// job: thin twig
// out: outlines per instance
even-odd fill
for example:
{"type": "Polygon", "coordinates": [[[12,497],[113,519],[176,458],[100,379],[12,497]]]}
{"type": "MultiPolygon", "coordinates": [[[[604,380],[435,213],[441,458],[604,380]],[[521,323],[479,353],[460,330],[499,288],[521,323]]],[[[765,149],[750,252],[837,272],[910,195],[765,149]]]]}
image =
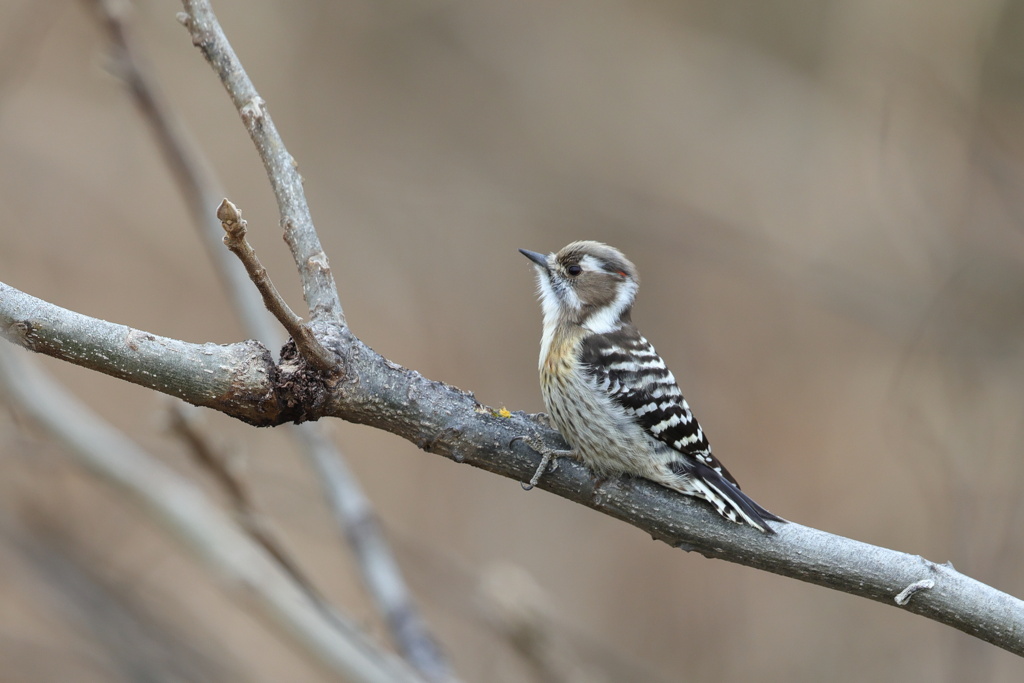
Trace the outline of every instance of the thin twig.
{"type": "Polygon", "coordinates": [[[189,31],[193,41],[216,72],[238,111],[263,162],[277,201],[285,238],[290,248],[302,280],[304,296],[313,322],[323,322],[344,326],[343,311],[332,272],[315,230],[303,188],[303,182],[294,159],[287,151],[267,108],[231,47],[208,2],[204,0],[183,0],[184,11],[178,18],[189,31]]]}
{"type": "Polygon", "coordinates": [[[244,266],[251,280],[261,294],[266,307],[288,332],[294,341],[299,352],[305,359],[320,370],[326,372],[338,370],[338,359],[324,346],[306,323],[292,311],[279,292],[246,239],[247,225],[237,207],[227,199],[223,199],[217,211],[217,215],[225,232],[224,243],[231,252],[235,254],[244,266]]]}
{"type": "Polygon", "coordinates": [[[233,522],[197,487],[161,463],[64,390],[24,354],[7,345],[0,345],[0,383],[12,399],[39,424],[63,442],[78,462],[104,480],[128,494],[128,498],[171,532],[187,551],[209,569],[217,573],[229,589],[227,594],[245,608],[251,607],[273,627],[334,674],[366,683],[416,682],[421,680],[404,663],[371,643],[357,626],[336,616],[330,620],[263,549],[238,530],[233,522]]]}

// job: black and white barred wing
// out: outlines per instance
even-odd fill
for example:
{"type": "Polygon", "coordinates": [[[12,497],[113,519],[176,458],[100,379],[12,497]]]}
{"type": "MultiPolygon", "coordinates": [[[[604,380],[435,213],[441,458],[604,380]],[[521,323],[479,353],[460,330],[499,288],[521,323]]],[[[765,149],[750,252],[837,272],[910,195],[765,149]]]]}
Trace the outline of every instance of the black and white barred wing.
{"type": "Polygon", "coordinates": [[[632,326],[624,326],[615,332],[591,336],[584,340],[582,360],[586,370],[596,382],[598,389],[605,392],[651,435],[680,453],[679,460],[667,464],[678,475],[687,477],[692,486],[691,494],[701,496],[714,505],[720,514],[735,522],[743,520],[766,533],[774,533],[764,520],[785,521],[759,505],[743,493],[735,479],[711,453],[708,441],[677,385],[673,376],[649,342],[632,326]]]}
{"type": "Polygon", "coordinates": [[[586,370],[595,380],[598,388],[606,393],[644,428],[653,437],[721,474],[728,481],[738,487],[734,478],[712,454],[708,440],[677,385],[676,380],[654,348],[634,327],[627,325],[611,333],[591,335],[583,341],[582,360],[586,370]]]}

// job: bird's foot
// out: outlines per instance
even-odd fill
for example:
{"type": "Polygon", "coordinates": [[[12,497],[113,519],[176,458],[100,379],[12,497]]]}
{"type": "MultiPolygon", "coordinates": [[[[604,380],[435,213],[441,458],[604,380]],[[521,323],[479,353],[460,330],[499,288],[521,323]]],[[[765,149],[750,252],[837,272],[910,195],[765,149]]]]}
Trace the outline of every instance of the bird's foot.
{"type": "Polygon", "coordinates": [[[558,465],[557,458],[565,456],[573,456],[575,451],[569,450],[559,450],[553,449],[547,446],[540,440],[533,437],[517,436],[512,439],[509,445],[520,439],[531,448],[542,456],[540,464],[528,483],[521,482],[522,488],[527,491],[533,489],[539,482],[542,476],[548,471],[552,472],[556,470],[558,465]]]}

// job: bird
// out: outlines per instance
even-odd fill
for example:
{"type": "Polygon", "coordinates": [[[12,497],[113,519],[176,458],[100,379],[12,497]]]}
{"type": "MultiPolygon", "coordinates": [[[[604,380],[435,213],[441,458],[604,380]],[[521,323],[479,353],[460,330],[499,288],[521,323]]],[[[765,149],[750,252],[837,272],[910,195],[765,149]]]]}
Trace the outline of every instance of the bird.
{"type": "Polygon", "coordinates": [[[570,456],[580,460],[602,479],[627,475],[645,478],[680,493],[706,500],[725,519],[750,526],[768,535],[776,533],[767,521],[786,522],[752,500],[713,453],[706,435],[662,358],[632,322],[631,313],[639,286],[638,269],[618,249],[597,241],[576,241],[549,255],[523,249],[518,250],[535,265],[543,325],[539,363],[541,391],[551,421],[572,449],[559,452],[526,438],[527,443],[544,457],[528,488],[537,484],[555,457],[570,456]]]}

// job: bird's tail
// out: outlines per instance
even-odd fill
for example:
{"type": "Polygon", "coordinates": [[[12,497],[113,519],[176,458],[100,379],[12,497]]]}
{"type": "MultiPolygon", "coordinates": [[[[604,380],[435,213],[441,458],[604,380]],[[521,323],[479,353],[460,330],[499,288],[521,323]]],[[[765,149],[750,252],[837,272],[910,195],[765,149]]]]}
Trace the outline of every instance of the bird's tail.
{"type": "Polygon", "coordinates": [[[680,486],[671,486],[684,493],[701,498],[712,504],[720,515],[733,522],[740,524],[747,524],[766,534],[774,535],[775,531],[765,522],[769,520],[783,522],[787,521],[766,510],[741,491],[739,487],[728,480],[718,471],[695,458],[688,463],[675,462],[669,463],[669,469],[682,480],[680,486]]]}

